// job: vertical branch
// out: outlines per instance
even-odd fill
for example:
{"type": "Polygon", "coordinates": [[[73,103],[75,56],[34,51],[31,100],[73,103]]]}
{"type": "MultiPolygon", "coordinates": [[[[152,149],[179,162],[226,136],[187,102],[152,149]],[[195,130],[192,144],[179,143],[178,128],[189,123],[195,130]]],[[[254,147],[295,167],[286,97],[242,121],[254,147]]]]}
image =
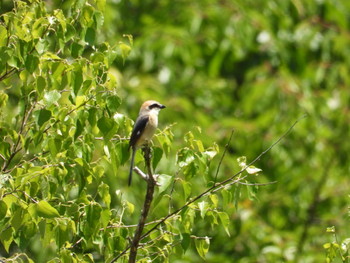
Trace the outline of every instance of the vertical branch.
{"type": "Polygon", "coordinates": [[[147,189],[143,207],[137,228],[134,235],[133,239],[131,243],[130,250],[129,263],[133,263],[136,262],[136,258],[137,254],[138,246],[141,239],[142,234],[150,209],[153,198],[154,191],[156,183],[156,182],[153,176],[151,165],[151,150],[148,146],[143,149],[144,151],[144,157],[147,169],[148,176],[147,177],[147,189]]]}

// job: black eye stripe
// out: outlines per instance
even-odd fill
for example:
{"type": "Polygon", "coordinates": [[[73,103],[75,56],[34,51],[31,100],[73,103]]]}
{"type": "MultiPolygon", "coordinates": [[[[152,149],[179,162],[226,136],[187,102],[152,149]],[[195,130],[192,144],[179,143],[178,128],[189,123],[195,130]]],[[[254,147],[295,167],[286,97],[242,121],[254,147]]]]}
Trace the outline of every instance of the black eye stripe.
{"type": "Polygon", "coordinates": [[[160,105],[156,103],[153,104],[148,107],[151,109],[156,108],[160,108],[160,105]]]}

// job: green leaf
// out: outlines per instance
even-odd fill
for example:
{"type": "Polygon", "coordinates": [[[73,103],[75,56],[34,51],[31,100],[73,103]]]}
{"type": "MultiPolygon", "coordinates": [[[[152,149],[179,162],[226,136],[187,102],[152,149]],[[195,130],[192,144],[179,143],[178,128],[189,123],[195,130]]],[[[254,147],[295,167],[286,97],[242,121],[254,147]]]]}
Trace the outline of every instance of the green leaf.
{"type": "Polygon", "coordinates": [[[8,142],[0,142],[0,154],[2,154],[5,158],[6,156],[6,158],[10,156],[10,152],[11,146],[8,142]]]}
{"type": "Polygon", "coordinates": [[[8,254],[9,252],[9,248],[13,240],[13,233],[14,231],[12,227],[9,227],[1,232],[0,239],[4,247],[7,252],[8,254]]]}
{"type": "Polygon", "coordinates": [[[43,200],[36,204],[36,208],[38,216],[40,216],[46,218],[52,218],[59,217],[60,215],[57,210],[53,207],[46,201],[43,200]]]}
{"type": "Polygon", "coordinates": [[[7,43],[8,35],[7,30],[4,26],[0,25],[0,47],[3,46],[5,46],[7,43]]]}
{"type": "Polygon", "coordinates": [[[109,191],[109,186],[107,184],[103,183],[101,183],[98,188],[98,192],[106,206],[109,208],[110,206],[111,201],[111,197],[109,191]]]}
{"type": "Polygon", "coordinates": [[[46,247],[50,245],[53,240],[55,240],[55,233],[54,229],[55,225],[53,221],[43,220],[39,223],[39,227],[42,243],[44,247],[46,247]]]}
{"type": "Polygon", "coordinates": [[[62,140],[61,140],[57,138],[51,138],[50,140],[49,138],[48,145],[49,149],[52,157],[56,157],[56,155],[60,152],[62,144],[62,140]]]}
{"type": "Polygon", "coordinates": [[[156,168],[161,159],[163,154],[163,150],[162,149],[158,147],[154,147],[153,150],[153,154],[152,165],[153,169],[157,169],[156,168]]]}
{"type": "Polygon", "coordinates": [[[218,202],[219,200],[217,195],[216,194],[213,194],[209,195],[209,197],[215,207],[219,206],[218,205],[218,202]]]}
{"type": "Polygon", "coordinates": [[[37,118],[37,122],[40,127],[51,118],[51,111],[45,109],[41,109],[40,111],[39,109],[39,113],[37,118]]]}
{"type": "Polygon", "coordinates": [[[190,183],[184,180],[183,180],[181,184],[182,184],[182,187],[184,195],[184,200],[188,200],[187,199],[190,195],[192,190],[191,185],[190,183]]]}
{"type": "MultiPolygon", "coordinates": [[[[94,21],[96,25],[95,27],[97,30],[101,28],[104,23],[104,17],[102,12],[96,11],[95,10],[94,17],[94,21]]],[[[102,0],[104,1],[106,0],[102,0]]]]}
{"type": "Polygon", "coordinates": [[[162,193],[163,192],[168,188],[172,181],[172,176],[163,174],[161,174],[160,176],[159,174],[158,180],[157,180],[160,185],[159,188],[159,193],[162,193]]]}
{"type": "Polygon", "coordinates": [[[89,26],[91,25],[93,21],[92,20],[94,12],[95,12],[93,7],[89,5],[85,5],[83,8],[82,13],[81,19],[80,19],[82,24],[88,27],[89,26]]]}
{"type": "Polygon", "coordinates": [[[49,41],[46,39],[39,39],[35,46],[35,48],[39,55],[40,55],[47,51],[49,47],[49,41]]]}
{"type": "Polygon", "coordinates": [[[177,163],[180,168],[186,167],[187,166],[193,162],[195,158],[193,152],[193,151],[186,147],[187,148],[180,149],[177,154],[177,163]]]}
{"type": "Polygon", "coordinates": [[[58,91],[54,90],[50,91],[49,91],[44,94],[44,104],[45,102],[46,106],[50,106],[54,103],[57,103],[61,96],[61,95],[58,91]]]}
{"type": "Polygon", "coordinates": [[[205,239],[199,238],[195,238],[195,244],[197,251],[201,258],[203,258],[205,261],[205,257],[209,249],[210,243],[210,241],[208,237],[205,237],[205,239]]]}
{"type": "Polygon", "coordinates": [[[209,207],[208,203],[205,201],[200,202],[198,204],[198,209],[199,207],[201,217],[204,218],[207,211],[209,207]]]}
{"type": "Polygon", "coordinates": [[[83,229],[85,235],[90,236],[100,227],[100,218],[102,210],[102,207],[97,203],[91,202],[90,204],[85,207],[86,214],[86,218],[84,227],[84,231],[83,229]]]}
{"type": "Polygon", "coordinates": [[[3,200],[0,200],[0,221],[5,217],[7,212],[7,208],[8,208],[6,204],[3,200]]]}
{"type": "Polygon", "coordinates": [[[67,25],[65,32],[64,30],[65,34],[65,40],[68,41],[72,39],[76,34],[76,31],[74,27],[70,24],[66,24],[66,27],[67,25]]]}
{"type": "Polygon", "coordinates": [[[0,108],[4,106],[6,106],[8,99],[8,95],[5,93],[1,91],[0,92],[0,108]]]}
{"type": "Polygon", "coordinates": [[[131,47],[128,45],[124,43],[119,43],[119,48],[120,48],[123,61],[124,63],[126,59],[127,58],[131,51],[131,47]]]}
{"type": "Polygon", "coordinates": [[[96,0],[98,10],[102,11],[103,12],[105,10],[106,0],[96,0]]]}
{"type": "Polygon", "coordinates": [[[101,221],[102,227],[105,227],[103,228],[107,227],[110,221],[111,217],[112,214],[110,209],[108,208],[109,209],[104,209],[101,213],[101,221]]]}
{"type": "Polygon", "coordinates": [[[29,54],[26,59],[25,64],[26,69],[32,74],[35,71],[39,64],[39,58],[37,56],[30,54],[29,54]]]}
{"type": "Polygon", "coordinates": [[[73,42],[71,46],[71,53],[74,58],[76,58],[82,55],[83,49],[84,51],[84,47],[83,45],[79,43],[73,42]]]}
{"type": "Polygon", "coordinates": [[[79,91],[82,85],[83,81],[83,73],[81,69],[79,69],[75,71],[73,76],[73,80],[74,86],[73,84],[74,89],[74,93],[77,94],[78,94],[79,91]]]}
{"type": "Polygon", "coordinates": [[[111,139],[114,135],[118,129],[118,126],[115,121],[109,118],[103,116],[103,117],[98,120],[97,125],[99,129],[103,135],[105,140],[107,141],[111,139]]]}
{"type": "Polygon", "coordinates": [[[23,209],[19,207],[14,211],[14,212],[11,217],[11,226],[14,228],[15,232],[20,228],[23,222],[23,209]]]}
{"type": "Polygon", "coordinates": [[[48,20],[44,17],[40,17],[42,18],[37,19],[34,23],[32,27],[31,33],[32,33],[33,38],[42,38],[44,37],[43,34],[46,29],[47,28],[49,24],[48,20]]]}
{"type": "Polygon", "coordinates": [[[37,90],[39,94],[43,94],[42,93],[45,89],[47,85],[46,83],[46,79],[44,77],[40,76],[38,76],[36,80],[36,84],[37,90]]]}
{"type": "Polygon", "coordinates": [[[96,35],[96,33],[94,29],[90,27],[89,27],[86,32],[85,36],[85,40],[88,44],[89,42],[89,45],[93,45],[95,41],[96,35]]]}
{"type": "Polygon", "coordinates": [[[182,235],[181,246],[183,249],[185,253],[186,251],[190,245],[191,239],[190,234],[186,233],[183,233],[182,235]]]}
{"type": "Polygon", "coordinates": [[[223,226],[225,230],[228,235],[229,237],[230,235],[230,233],[228,227],[230,224],[230,220],[228,214],[224,212],[218,212],[219,217],[223,226]]]}
{"type": "Polygon", "coordinates": [[[116,113],[118,109],[121,104],[121,98],[119,96],[115,95],[109,95],[106,100],[107,107],[111,114],[115,114],[116,113]]]}
{"type": "Polygon", "coordinates": [[[82,133],[84,129],[84,127],[79,119],[77,119],[76,125],[76,129],[74,135],[74,139],[77,139],[82,133]]]}

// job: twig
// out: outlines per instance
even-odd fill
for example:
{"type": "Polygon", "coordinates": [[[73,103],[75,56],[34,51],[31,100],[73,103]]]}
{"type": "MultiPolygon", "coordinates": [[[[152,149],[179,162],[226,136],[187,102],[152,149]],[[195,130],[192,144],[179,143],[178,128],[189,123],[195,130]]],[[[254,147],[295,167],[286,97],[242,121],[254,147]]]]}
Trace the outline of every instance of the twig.
{"type": "MultiPolygon", "coordinates": [[[[108,226],[105,228],[101,228],[98,230],[103,231],[106,229],[113,228],[133,228],[138,226],[138,224],[130,225],[124,225],[118,224],[116,225],[112,225],[108,226]]],[[[146,223],[145,222],[145,226],[154,224],[159,222],[162,220],[156,220],[146,223]]]]}
{"type": "Polygon", "coordinates": [[[274,182],[260,183],[250,183],[238,182],[238,184],[250,186],[264,186],[274,184],[278,182],[276,181],[272,181],[274,182]]]}
{"type": "Polygon", "coordinates": [[[226,145],[225,146],[224,150],[218,165],[215,176],[214,183],[215,185],[217,181],[217,177],[221,167],[222,162],[225,156],[228,149],[233,136],[234,130],[235,129],[232,129],[229,139],[226,145]]]}
{"type": "Polygon", "coordinates": [[[15,72],[17,69],[15,68],[10,69],[12,70],[7,71],[1,76],[0,77],[0,81],[4,80],[5,79],[10,76],[11,76],[11,74],[15,72]]]}
{"type": "Polygon", "coordinates": [[[71,249],[72,249],[76,246],[83,241],[83,238],[80,238],[80,239],[75,242],[75,243],[71,245],[72,246],[68,248],[71,249]]]}

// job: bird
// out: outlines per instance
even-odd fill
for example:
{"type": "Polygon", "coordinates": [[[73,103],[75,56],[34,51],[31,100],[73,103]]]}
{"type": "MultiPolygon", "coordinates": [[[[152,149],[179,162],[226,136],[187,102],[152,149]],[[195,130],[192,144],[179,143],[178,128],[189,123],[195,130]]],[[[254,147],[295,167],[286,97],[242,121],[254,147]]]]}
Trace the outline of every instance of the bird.
{"type": "Polygon", "coordinates": [[[161,109],[167,108],[166,106],[154,100],[146,100],[142,105],[140,109],[139,114],[134,124],[129,143],[128,151],[132,150],[130,169],[129,174],[128,185],[131,185],[135,154],[138,149],[145,145],[147,145],[152,138],[158,126],[158,115],[161,109]]]}

